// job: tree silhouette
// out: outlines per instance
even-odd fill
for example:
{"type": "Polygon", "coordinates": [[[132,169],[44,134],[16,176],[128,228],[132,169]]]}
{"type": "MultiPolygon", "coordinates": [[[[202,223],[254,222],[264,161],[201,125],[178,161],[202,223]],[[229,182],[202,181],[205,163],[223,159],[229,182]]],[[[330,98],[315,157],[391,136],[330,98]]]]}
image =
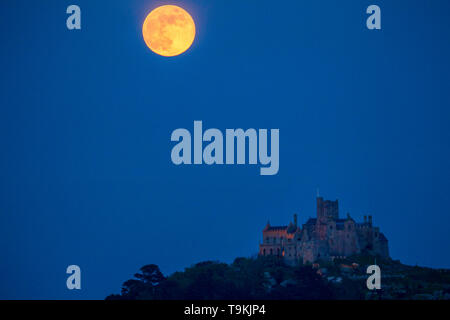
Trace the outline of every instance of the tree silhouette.
{"type": "Polygon", "coordinates": [[[144,266],[140,269],[141,273],[136,273],[135,276],[137,279],[141,280],[144,284],[154,286],[158,286],[161,282],[165,280],[164,276],[161,272],[158,266],[154,264],[150,264],[144,266]]]}

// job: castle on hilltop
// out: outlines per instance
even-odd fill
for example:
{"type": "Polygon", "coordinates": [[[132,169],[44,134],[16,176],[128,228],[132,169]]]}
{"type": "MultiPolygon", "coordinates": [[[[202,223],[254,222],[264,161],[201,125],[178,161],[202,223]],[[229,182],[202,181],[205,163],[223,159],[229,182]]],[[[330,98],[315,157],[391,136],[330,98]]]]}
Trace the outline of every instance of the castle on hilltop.
{"type": "Polygon", "coordinates": [[[297,224],[297,215],[294,213],[294,221],[287,226],[272,226],[268,222],[263,231],[263,242],[260,246],[259,255],[265,256],[272,255],[282,257],[287,264],[312,263],[319,260],[332,260],[336,258],[342,258],[363,252],[380,255],[385,258],[389,257],[388,240],[380,230],[372,225],[372,216],[364,216],[364,222],[360,223],[355,222],[349,215],[344,219],[339,218],[338,200],[334,201],[325,200],[321,197],[317,197],[317,218],[310,218],[301,228],[297,224]]]}

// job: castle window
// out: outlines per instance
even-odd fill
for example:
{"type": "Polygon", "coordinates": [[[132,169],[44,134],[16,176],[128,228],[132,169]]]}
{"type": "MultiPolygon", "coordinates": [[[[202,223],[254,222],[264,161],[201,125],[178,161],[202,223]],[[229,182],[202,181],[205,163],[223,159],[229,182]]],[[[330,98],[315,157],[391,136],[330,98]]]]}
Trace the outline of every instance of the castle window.
{"type": "Polygon", "coordinates": [[[263,254],[265,257],[266,253],[266,249],[263,249],[263,254]]]}

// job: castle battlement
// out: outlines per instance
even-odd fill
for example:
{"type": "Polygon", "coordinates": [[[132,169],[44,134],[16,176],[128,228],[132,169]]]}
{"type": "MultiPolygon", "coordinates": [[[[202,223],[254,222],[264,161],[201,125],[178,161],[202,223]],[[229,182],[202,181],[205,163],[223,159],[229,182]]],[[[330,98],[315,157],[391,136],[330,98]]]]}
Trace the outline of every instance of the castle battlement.
{"type": "Polygon", "coordinates": [[[294,213],[294,221],[286,226],[271,226],[269,221],[263,230],[263,241],[260,245],[259,254],[263,256],[273,255],[281,257],[289,264],[306,263],[313,263],[318,260],[331,260],[336,257],[345,257],[364,252],[375,254],[389,258],[388,241],[384,234],[379,231],[379,227],[373,227],[372,216],[364,216],[364,221],[359,223],[355,222],[348,213],[344,219],[339,218],[339,209],[338,200],[332,201],[317,197],[317,217],[308,219],[301,227],[297,225],[297,215],[294,213]]]}

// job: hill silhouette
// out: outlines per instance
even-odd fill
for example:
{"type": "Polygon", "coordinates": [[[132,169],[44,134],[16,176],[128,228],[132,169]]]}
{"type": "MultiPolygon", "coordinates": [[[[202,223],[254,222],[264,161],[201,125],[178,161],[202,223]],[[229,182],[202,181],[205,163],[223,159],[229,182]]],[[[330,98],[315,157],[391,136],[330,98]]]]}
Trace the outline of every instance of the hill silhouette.
{"type": "Polygon", "coordinates": [[[198,263],[180,272],[176,272],[167,277],[162,274],[158,266],[154,264],[143,266],[133,279],[123,282],[121,293],[108,296],[107,300],[237,300],[251,299],[272,300],[319,300],[342,299],[362,300],[369,299],[450,299],[450,269],[434,269],[415,266],[408,266],[394,260],[377,258],[370,255],[359,255],[340,260],[320,261],[312,265],[292,266],[287,265],[280,259],[276,257],[238,258],[231,264],[209,261],[198,263]],[[381,269],[381,290],[367,290],[366,281],[369,276],[366,272],[367,266],[374,264],[375,258],[381,269]]]}

